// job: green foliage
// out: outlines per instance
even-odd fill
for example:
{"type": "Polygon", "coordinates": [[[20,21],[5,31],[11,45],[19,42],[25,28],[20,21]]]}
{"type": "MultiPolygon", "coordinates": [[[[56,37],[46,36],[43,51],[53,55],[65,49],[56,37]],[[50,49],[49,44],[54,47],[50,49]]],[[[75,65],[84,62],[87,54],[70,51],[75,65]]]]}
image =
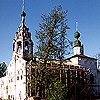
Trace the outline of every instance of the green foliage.
{"type": "Polygon", "coordinates": [[[71,43],[67,37],[66,31],[68,30],[66,29],[70,29],[69,28],[67,24],[67,20],[66,15],[67,17],[67,12],[62,10],[62,7],[60,6],[58,7],[54,7],[52,11],[47,15],[42,15],[42,23],[40,25],[40,30],[36,32],[36,36],[38,40],[38,46],[37,44],[38,52],[38,57],[44,59],[64,59],[65,51],[68,54],[69,51],[67,50],[71,43]]]}
{"type": "MultiPolygon", "coordinates": [[[[61,69],[60,71],[60,66],[52,67],[50,66],[54,64],[52,62],[48,63],[46,63],[46,66],[43,61],[38,61],[40,62],[36,62],[35,65],[34,70],[35,68],[35,75],[30,74],[32,75],[31,76],[32,80],[30,80],[30,83],[32,83],[31,88],[33,89],[30,91],[36,90],[36,95],[37,93],[37,87],[39,87],[39,96],[41,97],[43,96],[43,92],[44,93],[47,100],[67,100],[67,88],[66,83],[62,83],[62,80],[60,80],[60,73],[61,69]]],[[[64,72],[63,74],[65,74],[64,72]]]]}
{"type": "Polygon", "coordinates": [[[67,89],[65,85],[66,84],[63,84],[59,81],[55,80],[57,81],[53,82],[49,85],[49,89],[47,91],[47,100],[67,100],[67,89]]]}
{"type": "Polygon", "coordinates": [[[6,74],[7,64],[6,66],[5,62],[1,63],[0,64],[0,78],[5,76],[6,74]]]}
{"type": "Polygon", "coordinates": [[[68,38],[66,33],[69,28],[67,24],[67,11],[63,11],[61,6],[57,6],[59,7],[54,7],[52,11],[46,15],[42,15],[42,22],[41,22],[39,31],[36,32],[36,37],[38,41],[37,43],[37,47],[38,51],[34,55],[38,57],[38,62],[36,62],[35,69],[35,75],[34,75],[31,77],[34,82],[36,91],[36,95],[37,93],[40,97],[44,97],[42,95],[46,94],[45,95],[46,99],[49,100],[67,100],[67,89],[64,82],[63,84],[60,78],[62,64],[66,54],[69,54],[69,47],[70,47],[72,42],[70,42],[68,38]],[[55,63],[56,60],[57,62],[58,60],[59,64],[55,63]]]}

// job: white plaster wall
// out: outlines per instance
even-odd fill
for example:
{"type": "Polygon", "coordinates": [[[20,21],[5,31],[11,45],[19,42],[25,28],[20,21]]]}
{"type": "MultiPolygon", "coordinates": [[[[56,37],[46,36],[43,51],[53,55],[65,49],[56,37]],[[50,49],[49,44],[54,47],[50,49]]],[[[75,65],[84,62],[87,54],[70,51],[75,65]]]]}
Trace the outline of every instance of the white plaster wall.
{"type": "Polygon", "coordinates": [[[9,65],[7,69],[8,73],[8,95],[13,95],[14,97],[15,93],[15,62],[14,58],[13,58],[9,65]]]}
{"type": "Polygon", "coordinates": [[[26,61],[22,59],[18,59],[16,62],[17,62],[16,65],[16,77],[19,77],[19,80],[16,80],[16,99],[19,100],[20,100],[21,97],[22,100],[26,99],[24,98],[26,95],[26,61]],[[22,74],[22,78],[21,80],[21,76],[22,74]]]}
{"type": "Polygon", "coordinates": [[[26,61],[24,59],[20,58],[16,58],[16,60],[13,58],[9,65],[7,70],[8,72],[8,95],[11,95],[15,97],[17,99],[15,100],[20,100],[21,97],[21,100],[24,100],[24,98],[26,95],[26,61]],[[17,75],[19,78],[19,80],[17,80],[17,75]],[[21,76],[22,74],[22,78],[21,80],[21,76]],[[12,79],[12,83],[11,81],[12,79]]]}
{"type": "Polygon", "coordinates": [[[71,58],[70,61],[74,64],[78,65],[78,57],[73,57],[75,58],[71,58]]]}
{"type": "Polygon", "coordinates": [[[96,60],[88,58],[79,58],[79,65],[80,65],[86,68],[89,68],[91,73],[96,77],[97,75],[97,64],[96,60]]]}
{"type": "Polygon", "coordinates": [[[8,96],[7,93],[7,88],[6,90],[7,82],[7,77],[3,77],[1,78],[0,79],[0,98],[5,98],[6,100],[8,96]]]}

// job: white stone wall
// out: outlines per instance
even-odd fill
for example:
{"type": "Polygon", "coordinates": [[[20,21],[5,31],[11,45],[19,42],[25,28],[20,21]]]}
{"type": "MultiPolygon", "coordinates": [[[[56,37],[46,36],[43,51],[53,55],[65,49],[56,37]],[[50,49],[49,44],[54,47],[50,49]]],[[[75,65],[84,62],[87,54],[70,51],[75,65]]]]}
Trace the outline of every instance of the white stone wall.
{"type": "Polygon", "coordinates": [[[81,52],[81,47],[75,47],[73,48],[74,50],[74,55],[79,55],[83,52],[81,52]]]}
{"type": "Polygon", "coordinates": [[[100,71],[98,71],[97,66],[97,61],[98,60],[87,57],[83,57],[79,56],[81,57],[74,57],[70,59],[72,62],[72,63],[77,64],[89,69],[91,74],[93,74],[94,78],[94,85],[93,83],[94,87],[93,86],[94,89],[94,94],[97,95],[98,95],[99,92],[100,94],[100,71]]]}
{"type": "Polygon", "coordinates": [[[73,64],[78,65],[78,57],[74,57],[69,60],[73,63],[73,64]]]}
{"type": "Polygon", "coordinates": [[[80,65],[84,67],[89,68],[92,74],[95,76],[97,75],[97,63],[95,59],[85,58],[80,58],[79,56],[79,65],[80,65]]]}
{"type": "Polygon", "coordinates": [[[5,99],[9,98],[8,97],[9,95],[12,100],[15,96],[16,100],[24,100],[26,96],[26,61],[21,58],[16,58],[16,60],[13,58],[8,67],[6,72],[6,76],[0,79],[0,97],[4,98],[5,99]],[[8,86],[8,91],[7,89],[8,86]]]}
{"type": "Polygon", "coordinates": [[[15,93],[15,65],[13,64],[15,64],[14,60],[12,60],[9,65],[7,69],[8,83],[8,95],[13,98],[15,93]]]}
{"type": "Polygon", "coordinates": [[[16,62],[16,99],[19,100],[20,100],[20,98],[23,100],[25,99],[26,95],[26,61],[22,59],[19,58],[16,62]]]}
{"type": "Polygon", "coordinates": [[[91,73],[93,73],[94,76],[97,76],[97,63],[95,59],[93,59],[86,57],[74,57],[70,59],[72,62],[72,63],[83,66],[83,67],[88,68],[90,69],[91,73]]]}
{"type": "Polygon", "coordinates": [[[96,79],[98,88],[97,87],[98,95],[100,95],[100,71],[98,69],[97,71],[97,75],[96,79]]]}
{"type": "Polygon", "coordinates": [[[7,88],[8,84],[7,81],[7,77],[3,77],[1,78],[0,79],[0,98],[4,98],[7,99],[8,97],[8,92],[7,88]]]}

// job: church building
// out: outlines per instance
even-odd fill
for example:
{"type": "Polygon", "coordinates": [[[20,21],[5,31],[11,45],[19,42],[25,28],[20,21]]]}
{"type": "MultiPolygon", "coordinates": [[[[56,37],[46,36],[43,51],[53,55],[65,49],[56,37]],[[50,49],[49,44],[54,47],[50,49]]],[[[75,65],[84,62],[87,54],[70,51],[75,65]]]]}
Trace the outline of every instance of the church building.
{"type": "Polygon", "coordinates": [[[31,33],[29,31],[29,27],[28,29],[26,25],[25,18],[26,14],[24,10],[24,5],[23,5],[21,17],[21,22],[19,28],[18,26],[18,31],[17,31],[14,39],[13,40],[13,46],[12,59],[8,67],[6,72],[6,76],[2,79],[1,84],[1,86],[2,90],[0,90],[1,94],[0,93],[1,97],[5,97],[5,99],[9,99],[16,100],[24,100],[26,98],[27,94],[26,95],[27,88],[26,83],[27,85],[27,69],[26,71],[27,67],[27,63],[31,61],[33,58],[33,42],[31,38],[31,33]],[[4,94],[5,92],[5,96],[4,94]]]}
{"type": "MultiPolygon", "coordinates": [[[[20,25],[19,24],[18,30],[15,35],[15,38],[13,40],[13,44],[12,49],[13,47],[12,54],[12,59],[8,67],[6,72],[6,76],[1,78],[0,81],[0,98],[8,99],[13,100],[26,100],[24,99],[28,97],[27,76],[28,72],[27,70],[29,62],[32,62],[33,60],[33,42],[31,36],[31,32],[30,34],[29,29],[26,24],[25,20],[26,14],[24,10],[24,1],[23,4],[21,16],[21,20],[20,25]]],[[[90,85],[93,86],[94,90],[94,94],[98,93],[100,90],[98,87],[100,83],[100,78],[99,80],[100,74],[100,73],[97,68],[97,59],[90,57],[89,57],[84,54],[84,47],[80,41],[79,39],[80,35],[79,31],[76,31],[74,35],[74,37],[77,39],[74,41],[74,45],[73,52],[74,50],[74,55],[66,59],[66,66],[68,63],[69,62],[74,65],[78,65],[89,70],[92,78],[93,80],[93,84],[90,85]]]]}
{"type": "Polygon", "coordinates": [[[77,39],[74,41],[74,45],[73,52],[74,50],[74,55],[66,59],[69,60],[74,64],[80,65],[81,67],[86,68],[90,71],[90,83],[88,83],[90,88],[94,89],[93,90],[92,92],[94,96],[99,96],[100,92],[100,84],[99,86],[100,82],[100,78],[99,80],[100,74],[100,72],[97,68],[97,59],[92,57],[86,56],[84,53],[84,47],[82,43],[81,43],[79,39],[80,35],[79,31],[76,31],[74,35],[74,37],[77,39]]]}

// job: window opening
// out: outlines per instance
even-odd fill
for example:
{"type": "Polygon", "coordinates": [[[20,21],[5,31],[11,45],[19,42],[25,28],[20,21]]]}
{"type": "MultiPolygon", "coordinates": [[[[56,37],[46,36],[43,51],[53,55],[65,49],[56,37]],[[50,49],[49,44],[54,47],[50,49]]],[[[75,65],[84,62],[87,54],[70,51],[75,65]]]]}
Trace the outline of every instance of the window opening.
{"type": "Polygon", "coordinates": [[[17,52],[22,49],[21,41],[20,41],[18,42],[17,43],[17,52]]]}
{"type": "Polygon", "coordinates": [[[25,52],[29,53],[29,44],[26,40],[25,45],[25,52]]]}

